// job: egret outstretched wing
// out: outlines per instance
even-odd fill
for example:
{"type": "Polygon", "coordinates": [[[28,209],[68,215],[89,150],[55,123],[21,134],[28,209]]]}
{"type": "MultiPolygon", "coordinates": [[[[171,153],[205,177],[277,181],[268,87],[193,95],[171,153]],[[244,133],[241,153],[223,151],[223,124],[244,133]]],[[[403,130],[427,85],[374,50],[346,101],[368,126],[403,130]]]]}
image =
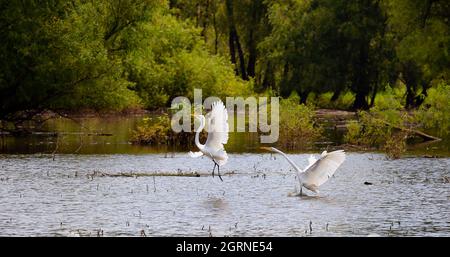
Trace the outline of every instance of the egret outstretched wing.
{"type": "Polygon", "coordinates": [[[342,149],[337,151],[334,151],[329,153],[323,152],[320,158],[307,168],[301,175],[303,180],[305,184],[313,185],[316,187],[318,187],[324,183],[333,175],[340,165],[344,162],[345,158],[345,153],[342,149]]]}
{"type": "Polygon", "coordinates": [[[227,143],[228,139],[228,134],[229,130],[228,123],[228,116],[226,108],[222,102],[219,101],[212,104],[212,109],[208,116],[208,136],[205,145],[207,148],[212,149],[222,150],[224,149],[223,145],[227,143]]]}
{"type": "Polygon", "coordinates": [[[312,166],[317,160],[313,155],[309,155],[311,156],[308,158],[308,165],[303,169],[306,170],[312,166]]]}

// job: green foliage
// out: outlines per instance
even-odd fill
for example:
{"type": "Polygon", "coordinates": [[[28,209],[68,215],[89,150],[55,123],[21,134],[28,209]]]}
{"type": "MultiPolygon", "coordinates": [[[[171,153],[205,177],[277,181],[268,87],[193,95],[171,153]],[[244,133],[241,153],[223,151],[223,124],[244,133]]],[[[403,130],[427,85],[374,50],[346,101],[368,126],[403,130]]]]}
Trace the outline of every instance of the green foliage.
{"type": "Polygon", "coordinates": [[[367,104],[365,98],[381,79],[381,63],[385,61],[387,54],[381,46],[385,40],[383,36],[383,23],[384,15],[377,1],[357,1],[317,0],[315,1],[273,1],[269,6],[269,19],[273,28],[271,33],[261,45],[267,52],[272,61],[277,64],[277,81],[281,88],[280,93],[284,96],[289,95],[293,89],[300,94],[303,103],[310,92],[315,92],[319,94],[331,91],[339,93],[349,90],[355,93],[353,108],[366,108],[367,104]]]}
{"type": "Polygon", "coordinates": [[[348,143],[366,148],[372,148],[381,149],[385,151],[387,157],[393,159],[398,159],[406,150],[406,141],[407,135],[403,132],[394,131],[392,127],[386,124],[379,119],[372,116],[366,112],[359,112],[359,121],[350,123],[346,126],[348,130],[345,136],[345,141],[348,143]]]}
{"type": "Polygon", "coordinates": [[[404,87],[395,87],[393,88],[388,85],[385,89],[384,91],[378,93],[375,98],[374,107],[375,109],[383,111],[392,109],[393,110],[400,110],[404,108],[404,103],[402,103],[402,99],[403,99],[405,94],[405,90],[404,87]]]}
{"type": "MultiPolygon", "coordinates": [[[[158,19],[157,24],[153,25],[146,24],[143,30],[147,30],[141,34],[151,41],[137,47],[136,52],[131,53],[130,74],[131,79],[136,82],[136,88],[147,108],[166,106],[172,98],[179,96],[188,96],[192,101],[194,88],[203,89],[202,93],[204,97],[213,95],[221,97],[226,95],[241,94],[245,95],[252,91],[250,84],[242,81],[236,77],[229,63],[219,56],[211,55],[204,49],[196,30],[176,22],[175,17],[165,16],[158,19]],[[168,45],[169,50],[165,50],[164,43],[168,45]],[[168,27],[162,31],[160,27],[168,27]],[[186,41],[193,44],[185,44],[186,41]]],[[[145,40],[138,39],[139,43],[145,40]]]]}
{"type": "Polygon", "coordinates": [[[368,148],[373,147],[385,151],[388,157],[395,159],[400,157],[406,150],[406,139],[412,136],[412,129],[421,128],[433,132],[437,132],[441,136],[446,136],[450,127],[450,85],[442,83],[429,90],[429,94],[422,106],[418,110],[411,112],[405,111],[400,99],[405,93],[404,87],[394,88],[387,87],[385,91],[377,95],[374,107],[370,109],[370,112],[358,112],[358,121],[349,123],[347,126],[348,131],[345,136],[345,141],[348,143],[368,148]]]}
{"type": "Polygon", "coordinates": [[[270,33],[270,27],[267,23],[267,4],[265,0],[177,0],[171,2],[173,12],[195,25],[199,28],[202,35],[210,52],[223,56],[231,61],[236,73],[244,80],[254,79],[260,83],[258,86],[261,91],[266,89],[269,82],[262,82],[264,79],[264,70],[266,69],[267,63],[260,50],[257,45],[270,33]]]}
{"type": "Polygon", "coordinates": [[[372,116],[370,113],[361,110],[358,114],[358,121],[350,123],[347,126],[348,131],[344,138],[347,143],[363,146],[374,147],[382,147],[387,137],[390,135],[391,131],[389,127],[385,124],[372,116]]]}
{"type": "Polygon", "coordinates": [[[443,0],[430,1],[410,0],[390,0],[385,2],[385,8],[388,14],[388,19],[387,21],[396,42],[395,48],[397,68],[405,82],[407,88],[406,107],[409,108],[419,106],[432,82],[443,78],[448,81],[449,78],[450,56],[448,49],[450,41],[450,28],[447,15],[450,11],[450,6],[447,1],[443,0]]]}
{"type": "Polygon", "coordinates": [[[399,159],[406,151],[406,143],[407,133],[401,132],[388,136],[384,145],[384,150],[388,158],[393,159],[399,159]]]}
{"type": "Polygon", "coordinates": [[[314,118],[315,114],[312,108],[299,103],[299,98],[297,95],[293,94],[290,98],[282,100],[280,103],[280,129],[279,144],[285,148],[296,149],[301,149],[308,146],[321,136],[322,129],[314,123],[314,118]]]}
{"type": "Polygon", "coordinates": [[[369,112],[363,111],[358,112],[358,121],[351,122],[347,126],[347,132],[345,135],[344,139],[347,143],[365,148],[372,148],[384,150],[388,158],[397,159],[406,151],[406,140],[409,135],[407,130],[400,130],[397,128],[403,128],[411,118],[407,113],[399,111],[393,111],[389,109],[382,111],[373,109],[369,112]]]}
{"type": "Polygon", "coordinates": [[[128,44],[132,45],[134,50],[127,55],[127,64],[130,75],[130,79],[136,83],[136,90],[147,108],[166,106],[176,96],[187,96],[192,99],[193,88],[203,89],[203,95],[207,97],[211,95],[222,96],[233,94],[248,94],[251,90],[250,85],[236,78],[230,64],[221,57],[209,54],[205,49],[198,30],[187,23],[178,20],[167,12],[156,16],[148,23],[141,24],[135,29],[138,30],[128,37],[128,44]]]}
{"type": "Polygon", "coordinates": [[[310,94],[307,100],[307,104],[309,105],[310,104],[315,106],[318,108],[335,109],[346,110],[350,109],[352,104],[353,104],[355,97],[354,93],[347,91],[347,92],[340,94],[336,101],[332,101],[333,92],[328,92],[317,95],[313,93],[310,94]]]}
{"type": "MultiPolygon", "coordinates": [[[[164,114],[162,115],[150,118],[144,118],[140,124],[135,129],[132,134],[131,140],[134,144],[151,145],[167,145],[174,146],[178,145],[185,146],[191,146],[194,141],[195,132],[188,133],[184,132],[180,133],[175,133],[171,128],[171,120],[168,114],[164,114]]],[[[202,132],[200,136],[201,141],[206,140],[206,133],[202,132]]]]}
{"type": "Polygon", "coordinates": [[[450,62],[449,46],[450,42],[448,16],[450,5],[444,0],[425,1],[415,0],[366,0],[348,1],[344,0],[272,1],[259,0],[191,1],[186,0],[89,1],[79,0],[69,1],[55,0],[41,1],[26,0],[22,1],[2,1],[0,16],[0,120],[11,120],[19,113],[48,110],[78,110],[84,108],[114,110],[143,107],[149,109],[167,107],[173,97],[182,96],[192,97],[193,88],[203,89],[203,96],[249,96],[255,91],[287,97],[294,92],[299,95],[298,102],[321,108],[354,109],[367,109],[375,96],[371,112],[394,124],[401,124],[404,119],[401,108],[412,109],[424,104],[417,112],[417,122],[430,129],[440,128],[442,134],[448,131],[448,101],[443,97],[448,96],[448,81],[450,62]],[[398,85],[402,85],[389,88],[384,85],[398,85]]]}
{"type": "Polygon", "coordinates": [[[136,129],[133,133],[131,140],[133,143],[148,144],[166,144],[170,137],[172,132],[170,125],[170,120],[167,115],[163,115],[155,118],[144,118],[141,123],[136,129]]]}
{"type": "Polygon", "coordinates": [[[449,134],[450,128],[450,85],[444,83],[440,83],[437,87],[431,88],[428,92],[428,96],[425,100],[421,107],[415,112],[416,120],[419,121],[422,126],[428,129],[432,129],[438,132],[440,135],[445,136],[449,134]]]}
{"type": "Polygon", "coordinates": [[[97,3],[79,0],[73,1],[44,1],[40,3],[30,0],[23,3],[13,1],[1,3],[0,28],[2,42],[0,49],[0,119],[11,119],[19,112],[26,110],[78,110],[82,108],[118,110],[143,106],[148,108],[165,107],[173,97],[192,94],[193,87],[204,89],[204,96],[214,95],[223,96],[233,94],[249,95],[252,90],[252,83],[243,81],[236,77],[231,64],[220,56],[211,54],[207,51],[199,29],[189,23],[173,16],[166,1],[141,0],[137,1],[104,1],[97,3]]]}
{"type": "MultiPolygon", "coordinates": [[[[123,76],[124,71],[120,57],[112,52],[110,40],[107,36],[120,33],[118,23],[113,34],[109,29],[106,18],[114,17],[117,23],[131,17],[118,17],[119,13],[113,14],[115,8],[119,8],[119,3],[113,2],[95,4],[84,1],[44,1],[40,3],[33,1],[27,1],[23,3],[13,1],[3,4],[0,19],[5,26],[0,26],[3,42],[0,48],[0,95],[2,104],[0,111],[0,118],[6,118],[18,111],[30,109],[75,109],[79,108],[110,109],[118,110],[139,105],[139,101],[135,93],[128,89],[134,85],[123,76]]],[[[136,4],[130,4],[125,7],[136,10],[142,6],[136,4]]],[[[143,12],[145,8],[135,12],[143,12]]]]}
{"type": "Polygon", "coordinates": [[[413,117],[404,111],[404,107],[401,102],[402,97],[403,99],[404,91],[400,88],[396,88],[392,89],[391,87],[387,86],[385,91],[381,92],[376,96],[374,106],[370,110],[370,112],[373,116],[378,118],[393,125],[399,126],[403,126],[407,123],[413,122],[413,117]]]}

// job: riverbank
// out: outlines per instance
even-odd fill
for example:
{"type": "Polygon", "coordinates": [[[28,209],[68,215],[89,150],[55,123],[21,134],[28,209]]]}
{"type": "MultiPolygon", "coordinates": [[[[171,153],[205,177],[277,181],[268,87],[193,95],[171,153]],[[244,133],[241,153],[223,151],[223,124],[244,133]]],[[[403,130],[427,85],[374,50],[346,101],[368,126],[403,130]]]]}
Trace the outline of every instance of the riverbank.
{"type": "MultiPolygon", "coordinates": [[[[4,134],[0,136],[0,153],[6,154],[140,154],[162,153],[170,155],[175,152],[185,152],[196,149],[194,145],[145,145],[133,144],[131,140],[134,131],[141,123],[143,118],[152,116],[157,118],[158,112],[145,112],[128,115],[120,114],[111,114],[107,116],[100,116],[89,113],[85,115],[80,114],[77,118],[66,119],[61,117],[54,119],[47,120],[38,131],[26,136],[15,137],[11,135],[4,134]]],[[[345,143],[345,135],[347,131],[347,122],[356,119],[355,113],[328,109],[317,109],[315,113],[315,121],[322,129],[322,136],[307,146],[300,149],[277,146],[287,152],[304,153],[316,153],[324,150],[343,149],[353,152],[384,152],[377,148],[345,143]]],[[[259,152],[260,140],[258,133],[230,133],[230,138],[226,147],[228,153],[252,153],[259,152]]],[[[450,156],[450,140],[442,140],[441,142],[409,145],[403,156],[422,156],[437,157],[450,156]]]]}

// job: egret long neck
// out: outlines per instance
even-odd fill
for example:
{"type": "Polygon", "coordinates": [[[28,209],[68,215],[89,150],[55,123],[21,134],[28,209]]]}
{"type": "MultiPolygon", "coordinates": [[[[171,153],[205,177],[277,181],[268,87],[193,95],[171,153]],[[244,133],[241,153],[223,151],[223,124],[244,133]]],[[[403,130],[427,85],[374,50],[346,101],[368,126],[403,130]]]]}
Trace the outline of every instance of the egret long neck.
{"type": "Polygon", "coordinates": [[[203,129],[205,125],[205,117],[202,115],[199,116],[200,120],[200,123],[201,121],[200,125],[197,130],[195,136],[195,142],[196,146],[200,149],[203,149],[204,147],[205,146],[201,144],[199,140],[199,135],[203,129]]]}
{"type": "Polygon", "coordinates": [[[294,170],[295,169],[300,173],[304,171],[298,167],[285,153],[273,147],[271,147],[271,150],[280,154],[290,163],[293,168],[294,166],[294,170]]]}

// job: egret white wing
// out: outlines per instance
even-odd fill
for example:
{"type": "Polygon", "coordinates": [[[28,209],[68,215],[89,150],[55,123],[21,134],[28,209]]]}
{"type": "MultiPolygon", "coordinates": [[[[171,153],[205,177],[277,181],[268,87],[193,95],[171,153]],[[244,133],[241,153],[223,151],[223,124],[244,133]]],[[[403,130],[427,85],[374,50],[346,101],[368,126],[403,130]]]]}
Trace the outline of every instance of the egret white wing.
{"type": "Polygon", "coordinates": [[[205,146],[211,149],[219,150],[223,149],[223,144],[226,144],[228,140],[228,134],[229,130],[228,123],[228,116],[227,111],[224,104],[220,101],[212,103],[212,109],[208,117],[209,118],[208,122],[208,136],[206,141],[205,146]]]}
{"type": "Polygon", "coordinates": [[[333,175],[340,165],[344,162],[345,158],[345,152],[342,150],[332,152],[328,153],[324,152],[319,159],[312,164],[307,167],[303,173],[300,173],[302,177],[302,181],[306,184],[313,185],[316,187],[318,187],[324,183],[333,175]]]}
{"type": "Polygon", "coordinates": [[[313,155],[309,155],[311,156],[308,158],[308,161],[309,165],[313,165],[317,160],[313,155]]]}
{"type": "Polygon", "coordinates": [[[306,166],[304,170],[305,170],[305,171],[313,165],[314,165],[314,164],[317,160],[313,155],[310,155],[309,159],[308,157],[308,166],[306,166]]]}

